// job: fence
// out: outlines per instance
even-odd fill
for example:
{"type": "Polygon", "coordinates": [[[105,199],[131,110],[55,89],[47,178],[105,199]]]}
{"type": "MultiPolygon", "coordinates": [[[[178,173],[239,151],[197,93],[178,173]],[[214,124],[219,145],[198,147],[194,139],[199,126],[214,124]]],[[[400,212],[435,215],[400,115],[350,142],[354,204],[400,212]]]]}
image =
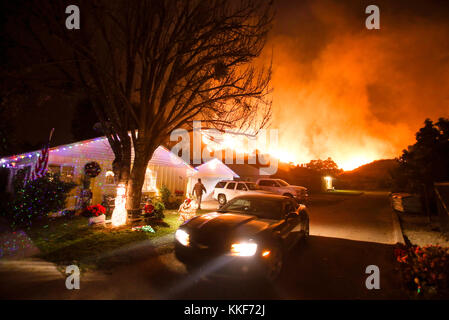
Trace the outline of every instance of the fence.
{"type": "Polygon", "coordinates": [[[440,183],[434,183],[434,188],[436,196],[438,211],[441,228],[444,232],[449,232],[449,182],[442,182],[440,183]]]}

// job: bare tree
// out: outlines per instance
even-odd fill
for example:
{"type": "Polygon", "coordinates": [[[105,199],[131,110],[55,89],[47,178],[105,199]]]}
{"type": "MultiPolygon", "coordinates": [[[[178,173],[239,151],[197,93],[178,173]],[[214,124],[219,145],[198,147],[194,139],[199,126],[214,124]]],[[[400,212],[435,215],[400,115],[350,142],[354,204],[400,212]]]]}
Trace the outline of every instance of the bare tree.
{"type": "Polygon", "coordinates": [[[115,156],[116,169],[121,181],[128,184],[127,210],[135,210],[139,208],[146,167],[156,148],[167,140],[171,131],[177,128],[188,128],[193,120],[202,120],[207,126],[221,129],[228,128],[244,131],[250,130],[254,131],[266,125],[271,115],[271,102],[268,98],[271,65],[266,68],[257,67],[254,61],[260,54],[264,46],[273,18],[272,3],[264,0],[243,0],[239,1],[219,0],[155,0],[123,1],[92,0],[80,2],[81,26],[80,30],[67,30],[64,23],[66,2],[60,1],[39,1],[29,29],[52,65],[78,87],[87,93],[101,122],[115,156]],[[131,166],[132,145],[134,149],[134,159],[131,166]]]}

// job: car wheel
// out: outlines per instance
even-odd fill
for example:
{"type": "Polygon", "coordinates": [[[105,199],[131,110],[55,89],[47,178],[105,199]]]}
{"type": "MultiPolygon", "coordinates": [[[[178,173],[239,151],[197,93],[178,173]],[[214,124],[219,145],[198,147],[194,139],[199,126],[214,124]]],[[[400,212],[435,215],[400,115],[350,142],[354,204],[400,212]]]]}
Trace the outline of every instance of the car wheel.
{"type": "Polygon", "coordinates": [[[282,250],[279,246],[275,246],[271,251],[270,257],[267,259],[266,264],[266,268],[265,275],[266,279],[270,281],[271,282],[275,281],[279,276],[281,272],[283,264],[283,254],[282,250]]]}
{"type": "Polygon", "coordinates": [[[309,237],[309,229],[310,229],[309,225],[309,221],[307,220],[304,232],[304,241],[306,241],[309,237]]]}
{"type": "Polygon", "coordinates": [[[218,194],[218,201],[220,205],[225,205],[227,201],[226,196],[224,194],[220,194],[219,196],[218,194]]]}

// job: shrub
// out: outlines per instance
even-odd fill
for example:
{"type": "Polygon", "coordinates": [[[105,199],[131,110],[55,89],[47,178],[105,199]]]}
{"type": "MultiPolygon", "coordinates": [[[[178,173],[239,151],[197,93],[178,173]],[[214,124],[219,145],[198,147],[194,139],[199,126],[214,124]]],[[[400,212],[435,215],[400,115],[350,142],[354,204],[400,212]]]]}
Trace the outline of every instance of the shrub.
{"type": "Polygon", "coordinates": [[[13,225],[30,225],[34,221],[46,218],[49,213],[64,209],[68,193],[77,185],[74,183],[61,181],[59,175],[47,173],[47,175],[32,181],[28,181],[25,185],[22,178],[15,181],[15,194],[11,206],[10,211],[12,215],[13,225]]]}
{"type": "Polygon", "coordinates": [[[174,200],[176,201],[170,202],[168,206],[166,206],[166,209],[172,210],[176,210],[179,209],[179,208],[183,201],[178,199],[174,200]]]}
{"type": "Polygon", "coordinates": [[[166,187],[168,186],[163,185],[160,190],[161,198],[162,201],[164,205],[164,208],[168,206],[169,206],[171,194],[171,191],[166,187]]]}
{"type": "MultiPolygon", "coordinates": [[[[176,199],[173,201],[171,201],[172,195],[171,191],[164,185],[163,185],[160,190],[161,198],[162,201],[165,209],[172,210],[176,209],[177,210],[183,201],[178,199],[176,199]]],[[[175,191],[176,195],[179,196],[179,194],[183,195],[183,191],[175,191]]]]}
{"type": "Polygon", "coordinates": [[[156,201],[154,205],[154,217],[157,219],[163,219],[165,217],[163,211],[164,213],[165,208],[164,203],[160,201],[156,201]]]}
{"type": "Polygon", "coordinates": [[[445,248],[440,246],[434,245],[422,247],[414,245],[398,245],[395,250],[396,260],[401,264],[403,277],[406,288],[415,292],[416,295],[423,295],[427,297],[431,297],[437,295],[442,298],[449,298],[449,279],[448,275],[449,265],[449,248],[445,248]]]}

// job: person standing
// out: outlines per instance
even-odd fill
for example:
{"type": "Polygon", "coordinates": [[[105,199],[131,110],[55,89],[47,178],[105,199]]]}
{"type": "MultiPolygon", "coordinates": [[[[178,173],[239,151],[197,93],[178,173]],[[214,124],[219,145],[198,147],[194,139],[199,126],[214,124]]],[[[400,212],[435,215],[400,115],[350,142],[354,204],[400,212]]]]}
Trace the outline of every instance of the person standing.
{"type": "Polygon", "coordinates": [[[205,186],[202,184],[201,179],[198,179],[198,182],[194,185],[193,189],[193,193],[198,203],[198,210],[202,209],[201,208],[201,204],[203,192],[203,190],[205,194],[207,192],[205,186]]]}

